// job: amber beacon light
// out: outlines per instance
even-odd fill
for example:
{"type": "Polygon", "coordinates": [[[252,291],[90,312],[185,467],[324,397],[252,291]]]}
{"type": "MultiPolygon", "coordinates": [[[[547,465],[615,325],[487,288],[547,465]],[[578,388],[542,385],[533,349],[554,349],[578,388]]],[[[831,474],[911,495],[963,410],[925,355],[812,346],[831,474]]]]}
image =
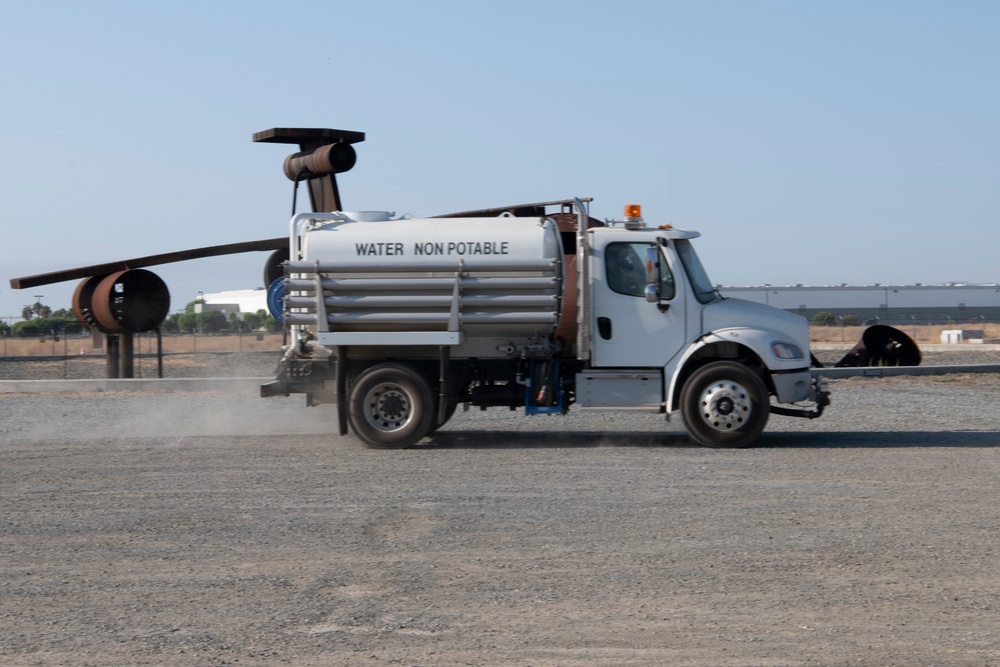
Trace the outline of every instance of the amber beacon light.
{"type": "Polygon", "coordinates": [[[626,204],[624,211],[624,215],[626,219],[631,218],[642,218],[641,209],[641,205],[637,204],[626,204]]]}

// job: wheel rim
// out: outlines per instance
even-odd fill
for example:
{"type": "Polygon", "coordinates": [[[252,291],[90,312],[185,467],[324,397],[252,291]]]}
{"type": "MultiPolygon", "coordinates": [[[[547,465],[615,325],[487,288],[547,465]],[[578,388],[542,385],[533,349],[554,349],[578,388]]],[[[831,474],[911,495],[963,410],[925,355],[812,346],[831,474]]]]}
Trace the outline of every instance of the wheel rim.
{"type": "Polygon", "coordinates": [[[392,432],[404,427],[410,422],[413,417],[412,402],[408,393],[397,384],[389,383],[383,383],[370,390],[365,397],[365,416],[370,425],[383,432],[392,432]]]}
{"type": "Polygon", "coordinates": [[[706,387],[700,397],[700,416],[704,423],[712,429],[723,432],[735,431],[749,422],[753,409],[751,396],[745,388],[738,383],[730,381],[719,381],[706,387]]]}

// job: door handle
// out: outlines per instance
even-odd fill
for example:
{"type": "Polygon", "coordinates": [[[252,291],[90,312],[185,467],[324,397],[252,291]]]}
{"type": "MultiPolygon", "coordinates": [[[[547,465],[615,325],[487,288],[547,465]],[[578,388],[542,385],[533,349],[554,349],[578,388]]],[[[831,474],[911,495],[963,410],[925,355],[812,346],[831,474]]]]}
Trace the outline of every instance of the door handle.
{"type": "Polygon", "coordinates": [[[612,324],[610,318],[606,317],[597,317],[598,332],[602,339],[606,340],[610,340],[612,336],[612,324]]]}

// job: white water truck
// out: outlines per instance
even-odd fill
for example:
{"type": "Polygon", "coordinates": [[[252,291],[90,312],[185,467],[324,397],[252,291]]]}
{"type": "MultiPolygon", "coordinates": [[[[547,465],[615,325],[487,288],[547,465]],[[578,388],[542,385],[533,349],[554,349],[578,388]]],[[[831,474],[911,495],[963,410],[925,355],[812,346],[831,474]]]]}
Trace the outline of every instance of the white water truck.
{"type": "Polygon", "coordinates": [[[431,218],[396,217],[388,212],[301,213],[292,218],[285,275],[270,288],[271,309],[285,323],[288,336],[277,379],[261,388],[264,397],[305,393],[308,406],[336,403],[340,435],[352,430],[368,447],[405,449],[445,424],[459,406],[523,408],[527,414],[571,415],[568,408],[654,412],[669,418],[679,411],[692,440],[709,447],[747,447],[755,442],[771,415],[818,418],[829,401],[821,379],[812,372],[807,320],[778,308],[719,296],[691,243],[699,232],[645,225],[638,206],[627,206],[624,221],[600,223],[588,216],[588,198],[518,206],[512,210],[546,211],[540,215],[511,215],[498,209],[431,218]]]}

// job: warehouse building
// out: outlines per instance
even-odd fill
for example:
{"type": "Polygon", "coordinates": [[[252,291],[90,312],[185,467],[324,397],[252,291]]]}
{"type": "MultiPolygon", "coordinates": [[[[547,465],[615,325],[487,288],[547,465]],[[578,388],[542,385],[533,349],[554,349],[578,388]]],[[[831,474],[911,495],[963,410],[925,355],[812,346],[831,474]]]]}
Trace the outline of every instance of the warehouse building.
{"type": "Polygon", "coordinates": [[[953,323],[994,322],[1000,321],[1000,285],[996,284],[957,284],[892,286],[886,285],[850,286],[845,284],[838,286],[783,286],[719,287],[719,291],[725,296],[766,304],[793,312],[811,320],[817,313],[827,312],[837,317],[853,315],[865,322],[889,324],[926,324],[933,325],[953,323]]]}
{"type": "MultiPolygon", "coordinates": [[[[266,291],[262,287],[257,289],[235,290],[212,293],[199,293],[197,299],[204,302],[200,310],[209,311],[219,311],[227,315],[233,313],[240,315],[250,312],[254,313],[261,309],[267,310],[266,291]]],[[[197,308],[195,312],[200,312],[197,308]]]]}

